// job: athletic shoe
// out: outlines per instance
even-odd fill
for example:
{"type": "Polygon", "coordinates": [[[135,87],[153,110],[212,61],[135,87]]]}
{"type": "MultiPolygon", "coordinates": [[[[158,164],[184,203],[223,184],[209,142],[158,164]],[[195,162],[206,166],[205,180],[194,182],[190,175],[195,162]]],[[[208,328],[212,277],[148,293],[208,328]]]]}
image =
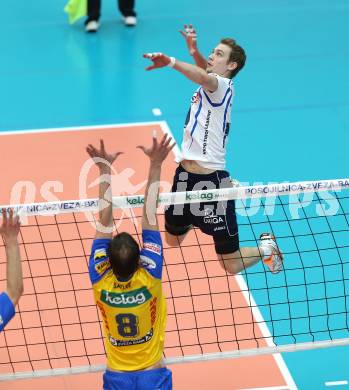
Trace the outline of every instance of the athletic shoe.
{"type": "Polygon", "coordinates": [[[97,32],[97,31],[99,27],[99,22],[95,20],[90,20],[90,21],[86,23],[85,30],[85,31],[89,33],[93,33],[97,32]]]}
{"type": "Polygon", "coordinates": [[[264,264],[266,264],[272,273],[275,274],[280,272],[282,268],[283,264],[283,256],[277,245],[275,238],[272,234],[268,233],[262,233],[260,236],[260,248],[262,248],[264,253],[263,260],[264,264]]]}
{"type": "Polygon", "coordinates": [[[137,22],[137,18],[134,16],[127,16],[125,17],[124,18],[124,22],[125,26],[132,27],[136,26],[137,22]]]}

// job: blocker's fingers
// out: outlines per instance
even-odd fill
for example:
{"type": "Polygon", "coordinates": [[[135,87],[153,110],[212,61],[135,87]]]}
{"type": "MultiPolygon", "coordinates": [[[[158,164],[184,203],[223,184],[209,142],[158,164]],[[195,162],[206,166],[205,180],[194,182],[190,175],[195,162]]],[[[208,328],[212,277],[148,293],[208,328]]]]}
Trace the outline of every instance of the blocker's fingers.
{"type": "Polygon", "coordinates": [[[88,148],[92,150],[96,150],[94,146],[92,144],[88,144],[87,148],[88,148]]]}
{"type": "Polygon", "coordinates": [[[146,150],[146,149],[143,145],[139,145],[135,147],[139,149],[141,149],[144,153],[146,150]]]}
{"type": "Polygon", "coordinates": [[[158,142],[156,137],[153,137],[152,140],[152,148],[153,150],[157,148],[158,142]]]}
{"type": "Polygon", "coordinates": [[[20,224],[20,218],[18,214],[16,214],[14,218],[14,222],[13,222],[15,226],[19,226],[20,224]]]}
{"type": "Polygon", "coordinates": [[[96,150],[97,151],[95,147],[93,145],[89,144],[86,149],[89,154],[96,154],[96,150]]]}
{"type": "Polygon", "coordinates": [[[6,225],[7,223],[7,212],[6,208],[2,208],[2,215],[3,221],[3,225],[6,225]]]}
{"type": "Polygon", "coordinates": [[[165,145],[167,148],[168,146],[171,142],[172,141],[172,137],[170,137],[166,140],[165,145]]]}
{"type": "Polygon", "coordinates": [[[114,159],[118,158],[120,155],[124,154],[124,152],[116,152],[113,156],[114,159]]]}
{"type": "Polygon", "coordinates": [[[9,217],[8,222],[10,226],[13,226],[13,209],[10,209],[9,212],[9,217]]]}
{"type": "Polygon", "coordinates": [[[103,139],[100,139],[100,149],[103,154],[105,153],[105,150],[104,143],[103,139]]]}
{"type": "Polygon", "coordinates": [[[168,136],[167,133],[165,133],[161,141],[162,146],[164,144],[165,144],[167,137],[168,136]]]}

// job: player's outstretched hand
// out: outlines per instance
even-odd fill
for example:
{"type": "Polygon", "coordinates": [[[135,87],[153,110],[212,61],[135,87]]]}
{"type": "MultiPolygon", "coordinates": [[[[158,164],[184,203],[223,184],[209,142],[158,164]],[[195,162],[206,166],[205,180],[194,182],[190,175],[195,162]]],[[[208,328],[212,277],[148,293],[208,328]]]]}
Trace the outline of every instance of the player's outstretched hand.
{"type": "Polygon", "coordinates": [[[0,228],[0,232],[6,243],[9,239],[17,237],[20,229],[20,224],[19,217],[18,215],[14,215],[14,210],[12,209],[11,208],[7,214],[7,209],[3,208],[2,211],[2,224],[0,228]]]}
{"type": "Polygon", "coordinates": [[[184,29],[179,31],[184,38],[186,42],[190,55],[193,55],[197,50],[197,33],[195,29],[192,24],[188,24],[190,25],[184,25],[184,29]]]}
{"type": "Polygon", "coordinates": [[[118,152],[113,154],[108,154],[105,149],[103,140],[100,140],[100,149],[95,148],[93,145],[89,144],[86,149],[86,150],[89,155],[94,161],[99,168],[103,168],[107,165],[112,165],[119,155],[123,154],[122,152],[118,152]]]}
{"type": "Polygon", "coordinates": [[[147,71],[168,66],[170,64],[171,60],[171,58],[165,54],[156,52],[157,53],[147,53],[143,54],[143,57],[149,59],[153,62],[153,65],[147,67],[146,69],[147,71]]]}
{"type": "Polygon", "coordinates": [[[141,149],[149,158],[151,162],[151,164],[156,165],[161,165],[162,163],[166,158],[169,153],[174,147],[176,143],[174,141],[171,145],[172,138],[167,136],[167,134],[165,134],[159,143],[157,139],[156,134],[154,134],[153,137],[153,142],[151,147],[149,148],[144,147],[146,146],[137,146],[137,148],[141,149]]]}

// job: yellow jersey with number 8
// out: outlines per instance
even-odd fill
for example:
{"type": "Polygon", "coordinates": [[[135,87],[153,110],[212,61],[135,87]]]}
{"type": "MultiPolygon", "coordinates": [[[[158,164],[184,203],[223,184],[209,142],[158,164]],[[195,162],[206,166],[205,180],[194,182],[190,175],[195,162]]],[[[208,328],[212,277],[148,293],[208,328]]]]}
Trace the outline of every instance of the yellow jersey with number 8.
{"type": "Polygon", "coordinates": [[[166,302],[163,295],[161,278],[163,261],[163,249],[159,231],[143,230],[143,247],[140,253],[140,267],[128,281],[118,281],[111,268],[108,255],[111,239],[97,239],[93,242],[89,265],[89,273],[93,288],[95,300],[102,316],[104,328],[104,340],[109,368],[116,370],[129,371],[142,370],[155,364],[161,360],[163,353],[166,322],[166,302]]]}

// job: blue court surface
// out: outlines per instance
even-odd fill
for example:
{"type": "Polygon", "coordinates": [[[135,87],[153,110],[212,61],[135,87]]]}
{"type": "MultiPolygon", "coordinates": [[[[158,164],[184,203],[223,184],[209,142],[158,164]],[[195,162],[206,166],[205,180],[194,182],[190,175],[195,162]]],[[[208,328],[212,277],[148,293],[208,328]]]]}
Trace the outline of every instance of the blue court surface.
{"type": "MultiPolygon", "coordinates": [[[[195,86],[174,70],[164,69],[146,72],[147,61],[142,58],[142,53],[158,51],[191,62],[179,30],[186,23],[193,23],[198,31],[199,48],[207,55],[222,37],[232,36],[246,49],[247,65],[236,78],[229,145],[227,170],[241,182],[251,184],[291,181],[348,178],[349,110],[349,4],[348,0],[222,0],[218,2],[206,0],[178,0],[174,2],[151,0],[137,2],[139,22],[136,28],[125,28],[112,0],[104,0],[101,30],[95,35],[84,34],[82,20],[70,27],[63,11],[65,0],[38,0],[34,2],[2,0],[0,79],[0,131],[143,122],[162,120],[167,122],[177,141],[181,140],[183,124],[195,86]],[[156,108],[162,112],[160,116],[153,115],[156,108]]],[[[281,274],[274,278],[268,276],[268,286],[276,286],[269,294],[262,290],[264,273],[257,267],[245,276],[249,286],[255,286],[253,293],[270,330],[279,344],[308,341],[348,336],[347,298],[336,299],[336,294],[347,296],[349,285],[335,280],[337,276],[348,275],[348,269],[338,269],[338,260],[349,260],[348,248],[340,252],[335,245],[348,246],[348,232],[331,234],[330,230],[340,230],[349,224],[339,217],[329,230],[326,219],[307,219],[301,214],[297,220],[292,220],[280,202],[266,224],[283,238],[283,245],[293,262],[288,265],[287,278],[281,274]],[[326,293],[331,299],[329,320],[324,320],[322,307],[314,300],[326,293]],[[322,331],[324,321],[334,322],[331,326],[345,329],[330,335],[322,331]],[[299,335],[283,337],[290,325],[295,330],[299,324],[299,335]],[[298,251],[311,253],[311,264],[298,255],[298,251]],[[317,275],[316,266],[325,264],[326,275],[317,275]],[[309,284],[308,297],[303,297],[305,280],[309,284]],[[293,323],[281,319],[295,312],[293,323]],[[294,305],[286,305],[288,294],[292,294],[294,305]],[[302,334],[305,322],[310,336],[302,334]],[[316,285],[316,280],[326,280],[326,284],[316,285]]],[[[282,354],[299,389],[326,389],[326,382],[345,381],[334,388],[349,388],[348,347],[335,348],[282,354]]],[[[241,217],[241,236],[247,242],[266,229],[262,222],[252,232],[241,217]]],[[[348,199],[343,204],[348,214],[348,199]]],[[[258,214],[252,218],[258,223],[258,214]]]]}

